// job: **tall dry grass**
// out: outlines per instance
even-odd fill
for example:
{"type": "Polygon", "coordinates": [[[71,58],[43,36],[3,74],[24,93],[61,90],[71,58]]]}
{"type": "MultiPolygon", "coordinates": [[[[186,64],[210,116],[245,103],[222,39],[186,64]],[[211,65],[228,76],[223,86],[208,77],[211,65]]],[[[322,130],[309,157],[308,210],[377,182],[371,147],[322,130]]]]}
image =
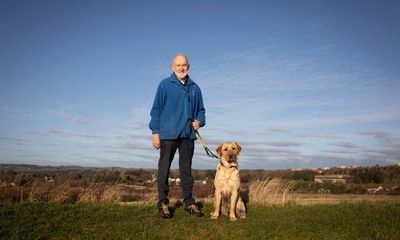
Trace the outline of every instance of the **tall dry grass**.
{"type": "Polygon", "coordinates": [[[126,203],[130,202],[141,203],[152,203],[156,202],[157,196],[155,189],[141,186],[137,186],[121,185],[117,181],[114,185],[95,184],[91,184],[79,195],[78,200],[80,202],[86,202],[115,203],[126,203]]]}
{"type": "Polygon", "coordinates": [[[283,205],[293,200],[293,196],[292,196],[291,192],[294,182],[292,181],[284,181],[278,178],[271,179],[260,181],[255,181],[249,184],[249,202],[253,204],[268,205],[283,205]]]}
{"type": "Polygon", "coordinates": [[[80,195],[79,193],[78,200],[80,202],[93,202],[112,203],[116,203],[120,202],[121,196],[121,194],[118,188],[118,183],[120,179],[120,177],[115,183],[111,185],[99,184],[91,183],[80,195]]]}
{"type": "MultiPolygon", "coordinates": [[[[69,182],[61,183],[53,182],[35,181],[23,199],[33,202],[56,202],[73,203],[77,202],[92,203],[153,203],[157,201],[157,190],[155,186],[138,186],[119,184],[119,180],[110,184],[92,182],[85,186],[77,186],[69,182]]],[[[295,196],[292,191],[294,185],[294,181],[287,181],[277,178],[266,180],[252,182],[241,190],[241,195],[245,203],[265,205],[281,205],[290,202],[296,202],[299,200],[295,196]]],[[[209,185],[196,185],[194,191],[195,198],[206,203],[212,203],[214,190],[211,184],[209,185]]],[[[170,197],[172,201],[180,199],[182,194],[180,186],[175,186],[170,189],[170,197]]]]}
{"type": "Polygon", "coordinates": [[[87,187],[79,194],[78,198],[78,202],[89,203],[98,202],[100,198],[103,193],[105,186],[100,185],[102,184],[96,184],[92,183],[87,187]]]}

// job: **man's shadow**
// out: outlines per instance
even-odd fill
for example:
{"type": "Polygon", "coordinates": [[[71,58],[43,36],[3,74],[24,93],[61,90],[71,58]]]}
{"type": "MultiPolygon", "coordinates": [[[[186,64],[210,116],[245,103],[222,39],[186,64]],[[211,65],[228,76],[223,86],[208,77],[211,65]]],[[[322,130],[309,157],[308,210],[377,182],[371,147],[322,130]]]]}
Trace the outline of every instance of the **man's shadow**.
{"type": "MultiPolygon", "coordinates": [[[[183,206],[184,206],[183,202],[179,200],[177,200],[174,205],[171,206],[169,210],[170,210],[171,216],[173,217],[176,210],[183,206]]],[[[196,202],[195,204],[199,209],[200,211],[204,206],[202,202],[201,202],[196,202]]]]}

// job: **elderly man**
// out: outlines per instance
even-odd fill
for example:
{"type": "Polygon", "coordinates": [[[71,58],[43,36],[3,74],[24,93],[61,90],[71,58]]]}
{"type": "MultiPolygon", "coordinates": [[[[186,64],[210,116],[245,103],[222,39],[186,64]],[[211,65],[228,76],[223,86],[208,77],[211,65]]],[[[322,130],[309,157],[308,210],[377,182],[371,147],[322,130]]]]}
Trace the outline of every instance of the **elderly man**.
{"type": "Polygon", "coordinates": [[[172,218],[168,207],[169,201],[168,196],[169,190],[168,179],[171,164],[177,149],[179,150],[179,166],[185,209],[189,214],[200,217],[204,214],[202,213],[195,204],[195,200],[192,196],[193,182],[191,171],[192,161],[194,150],[195,130],[205,125],[205,109],[203,105],[202,93],[198,85],[189,77],[188,72],[190,65],[187,57],[183,54],[178,54],[173,58],[171,67],[173,72],[171,76],[161,81],[158,87],[151,111],[151,119],[149,125],[153,135],[153,147],[160,150],[160,156],[158,164],[158,177],[157,181],[158,189],[158,212],[161,218],[172,218]]]}

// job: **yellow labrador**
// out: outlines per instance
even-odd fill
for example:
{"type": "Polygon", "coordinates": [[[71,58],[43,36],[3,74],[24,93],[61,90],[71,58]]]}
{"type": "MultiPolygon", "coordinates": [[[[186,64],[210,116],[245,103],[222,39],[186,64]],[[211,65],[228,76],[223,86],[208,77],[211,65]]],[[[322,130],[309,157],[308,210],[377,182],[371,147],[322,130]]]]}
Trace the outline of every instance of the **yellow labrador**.
{"type": "Polygon", "coordinates": [[[239,169],[237,161],[238,160],[238,156],[241,150],[241,146],[237,143],[233,142],[228,142],[220,145],[216,150],[220,157],[220,162],[217,168],[214,181],[215,191],[215,197],[214,210],[211,215],[211,219],[217,219],[221,213],[225,215],[229,215],[231,221],[235,221],[238,217],[242,219],[246,218],[246,210],[242,199],[239,195],[240,184],[239,169]]]}

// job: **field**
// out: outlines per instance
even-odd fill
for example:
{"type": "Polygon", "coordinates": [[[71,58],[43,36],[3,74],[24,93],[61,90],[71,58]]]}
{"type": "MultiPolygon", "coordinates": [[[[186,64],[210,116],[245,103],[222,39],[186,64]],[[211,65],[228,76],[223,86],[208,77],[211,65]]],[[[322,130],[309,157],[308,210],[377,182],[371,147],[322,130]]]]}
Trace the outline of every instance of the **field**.
{"type": "MultiPolygon", "coordinates": [[[[157,198],[154,170],[89,169],[57,167],[18,166],[0,165],[0,233],[0,239],[400,239],[400,182],[398,178],[400,167],[364,169],[359,170],[361,182],[357,183],[357,173],[353,175],[353,182],[344,184],[318,183],[312,181],[313,171],[286,171],[282,172],[244,171],[241,194],[248,207],[248,219],[230,222],[227,216],[222,216],[216,221],[209,219],[214,193],[212,182],[214,172],[208,170],[195,172],[194,196],[200,203],[205,216],[201,218],[196,218],[185,213],[179,201],[182,195],[179,184],[170,182],[170,198],[173,204],[174,219],[163,220],[158,217],[155,205],[157,198]],[[376,176],[390,176],[373,181],[368,176],[378,170],[385,174],[376,176]]],[[[178,176],[175,171],[171,171],[174,179],[178,176]]]]}
{"type": "Polygon", "coordinates": [[[383,202],[367,203],[363,202],[358,204],[346,203],[327,205],[311,205],[305,206],[294,204],[286,204],[282,206],[270,206],[250,205],[248,213],[248,219],[230,222],[226,216],[222,216],[216,221],[210,220],[207,215],[211,212],[212,208],[211,204],[205,204],[202,210],[207,214],[201,218],[196,218],[185,213],[182,206],[177,206],[174,211],[174,219],[165,220],[157,217],[155,206],[143,204],[128,205],[80,203],[76,204],[46,203],[29,203],[0,205],[0,239],[7,239],[392,239],[399,239],[400,233],[400,202],[383,202]]]}

